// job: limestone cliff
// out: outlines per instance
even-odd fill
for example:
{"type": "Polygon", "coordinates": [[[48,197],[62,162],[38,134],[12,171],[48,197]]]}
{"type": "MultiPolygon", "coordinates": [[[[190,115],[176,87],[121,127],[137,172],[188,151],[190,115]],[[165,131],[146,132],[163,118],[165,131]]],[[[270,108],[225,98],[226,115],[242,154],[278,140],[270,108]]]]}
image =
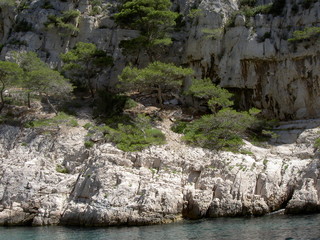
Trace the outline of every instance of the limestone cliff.
{"type": "MultiPolygon", "coordinates": [[[[254,106],[262,109],[266,116],[284,119],[295,119],[315,117],[319,117],[319,58],[318,41],[309,40],[296,43],[289,43],[288,39],[295,30],[303,30],[307,26],[319,26],[320,5],[319,1],[294,0],[290,1],[276,1],[276,10],[267,14],[258,14],[246,17],[243,12],[233,13],[239,9],[239,2],[234,0],[174,0],[173,5],[173,10],[181,13],[181,20],[172,35],[174,42],[171,48],[165,55],[164,61],[169,61],[193,67],[199,76],[207,77],[236,93],[238,105],[242,108],[248,108],[254,106]],[[195,14],[191,15],[193,9],[201,9],[195,14]]],[[[97,6],[92,2],[84,0],[69,1],[49,0],[36,0],[32,1],[21,1],[17,7],[2,7],[0,14],[0,40],[3,45],[1,57],[10,56],[10,50],[28,50],[37,51],[41,57],[53,66],[60,66],[59,54],[64,52],[73,47],[77,41],[92,42],[112,56],[116,64],[112,67],[106,68],[100,77],[100,86],[113,85],[118,75],[130,58],[123,55],[119,46],[120,41],[137,36],[138,32],[119,28],[113,20],[113,15],[116,11],[120,1],[110,0],[102,1],[102,5],[97,6]],[[58,28],[47,28],[48,15],[60,15],[63,11],[78,9],[82,15],[71,23],[80,31],[74,31],[58,28]]],[[[261,6],[265,6],[272,1],[260,1],[256,3],[261,6]]],[[[144,65],[147,58],[142,56],[139,64],[144,65]]]]}

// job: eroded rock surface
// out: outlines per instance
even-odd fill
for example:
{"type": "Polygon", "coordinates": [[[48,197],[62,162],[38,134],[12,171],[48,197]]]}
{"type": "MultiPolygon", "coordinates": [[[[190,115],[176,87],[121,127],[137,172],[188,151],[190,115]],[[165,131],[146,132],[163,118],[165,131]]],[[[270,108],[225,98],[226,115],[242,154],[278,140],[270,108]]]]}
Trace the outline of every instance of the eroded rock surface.
{"type": "Polygon", "coordinates": [[[124,153],[108,143],[97,145],[90,149],[84,148],[84,137],[87,131],[81,127],[56,129],[50,132],[33,129],[26,129],[5,125],[0,125],[0,225],[30,224],[35,225],[65,224],[102,226],[117,225],[135,225],[165,223],[177,220],[182,217],[194,219],[206,217],[261,215],[285,208],[287,213],[316,212],[320,209],[319,159],[312,145],[318,134],[318,120],[287,122],[278,128],[279,138],[272,144],[265,148],[254,146],[247,143],[244,149],[251,154],[237,154],[226,152],[215,152],[187,146],[178,141],[179,135],[171,133],[167,144],[159,147],[152,147],[142,152],[124,153]],[[65,167],[70,173],[59,173],[56,169],[57,165],[65,167]]]}

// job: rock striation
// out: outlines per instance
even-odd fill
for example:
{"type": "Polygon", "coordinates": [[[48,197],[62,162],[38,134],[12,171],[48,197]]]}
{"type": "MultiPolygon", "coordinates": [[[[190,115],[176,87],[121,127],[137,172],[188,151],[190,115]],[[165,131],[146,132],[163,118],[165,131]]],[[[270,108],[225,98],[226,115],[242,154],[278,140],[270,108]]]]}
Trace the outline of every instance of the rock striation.
{"type": "Polygon", "coordinates": [[[244,149],[248,154],[238,154],[226,152],[216,152],[187,146],[177,140],[179,135],[172,133],[168,138],[168,144],[158,147],[152,147],[141,152],[131,153],[122,152],[109,143],[97,145],[90,149],[86,149],[83,144],[86,130],[81,127],[54,129],[50,132],[5,125],[0,125],[0,225],[50,225],[54,224],[96,226],[157,224],[176,221],[182,218],[197,219],[205,217],[240,216],[259,216],[282,209],[287,213],[318,212],[320,207],[318,154],[314,152],[313,143],[318,134],[319,120],[289,122],[276,129],[280,137],[267,147],[258,147],[247,143],[244,149]],[[63,166],[69,173],[62,173],[56,166],[63,166]]]}

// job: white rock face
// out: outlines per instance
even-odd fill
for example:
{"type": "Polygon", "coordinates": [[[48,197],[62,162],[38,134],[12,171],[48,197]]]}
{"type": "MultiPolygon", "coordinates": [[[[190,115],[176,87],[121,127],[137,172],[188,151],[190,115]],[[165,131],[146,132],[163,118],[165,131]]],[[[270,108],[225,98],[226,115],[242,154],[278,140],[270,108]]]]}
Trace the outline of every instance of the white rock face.
{"type": "MultiPolygon", "coordinates": [[[[287,39],[292,37],[293,30],[301,30],[309,26],[318,26],[318,17],[320,6],[318,1],[307,10],[299,5],[299,1],[287,2],[281,16],[265,15],[258,14],[250,19],[240,15],[235,16],[234,27],[225,27],[223,36],[219,39],[205,39],[202,28],[216,29],[224,26],[225,18],[218,17],[219,10],[212,8],[205,8],[205,16],[200,16],[196,23],[193,23],[190,29],[191,33],[186,44],[184,63],[189,64],[198,70],[197,75],[210,77],[224,87],[229,88],[235,92],[239,98],[239,105],[245,108],[253,106],[263,109],[266,116],[275,117],[282,119],[301,119],[319,116],[319,52],[317,48],[317,43],[311,40],[300,43],[290,43],[287,39]],[[292,10],[294,3],[300,8],[296,14],[292,10]],[[205,19],[211,19],[208,24],[205,19]]],[[[225,5],[221,8],[229,13],[233,5],[229,4],[229,10],[225,5]]]]}
{"type": "MultiPolygon", "coordinates": [[[[302,5],[300,0],[287,1],[280,16],[269,14],[259,14],[250,18],[238,14],[235,18],[234,27],[228,27],[228,19],[234,10],[238,10],[238,1],[230,0],[174,0],[173,5],[173,10],[178,11],[184,16],[182,20],[185,25],[172,34],[174,42],[170,50],[165,53],[162,60],[183,64],[194,68],[196,73],[200,77],[209,77],[215,82],[233,91],[237,97],[239,106],[243,108],[256,107],[261,108],[266,116],[284,119],[297,119],[320,117],[319,83],[320,75],[318,43],[311,40],[298,43],[289,43],[287,39],[292,37],[293,31],[303,29],[309,26],[318,26],[318,17],[320,13],[320,2],[316,2],[306,9],[302,5]],[[204,33],[205,28],[213,31],[218,30],[219,34],[214,37],[204,33]],[[193,19],[189,15],[190,11],[195,8],[201,9],[193,19]],[[298,11],[293,10],[297,5],[298,11]]],[[[54,68],[62,66],[58,55],[72,48],[79,41],[96,43],[99,48],[107,51],[114,59],[115,65],[107,68],[101,74],[98,85],[103,86],[114,85],[117,81],[117,77],[127,63],[135,57],[123,55],[119,46],[120,42],[137,36],[138,32],[119,28],[113,20],[113,15],[117,10],[120,1],[112,0],[105,1],[103,13],[92,16],[90,1],[80,1],[62,2],[50,1],[52,8],[43,8],[43,1],[32,1],[28,9],[14,11],[10,8],[5,8],[1,11],[0,16],[3,20],[0,26],[0,33],[1,41],[4,45],[1,53],[2,59],[13,50],[20,50],[35,51],[54,68]],[[58,15],[62,12],[71,9],[77,9],[82,13],[76,24],[81,31],[77,34],[70,34],[64,35],[57,29],[48,30],[45,26],[49,15],[58,15]],[[22,20],[33,24],[29,32],[15,32],[14,28],[15,24],[22,20]]],[[[145,66],[148,60],[147,56],[140,56],[140,66],[145,66]]],[[[261,5],[271,3],[267,1],[257,1],[261,5]]]]}
{"type": "Polygon", "coordinates": [[[168,143],[163,146],[150,148],[142,152],[132,153],[124,153],[108,143],[96,145],[90,150],[84,149],[84,137],[87,131],[80,127],[47,132],[2,125],[0,131],[0,225],[31,224],[36,225],[69,224],[97,226],[157,224],[178,220],[182,217],[194,219],[205,217],[260,215],[286,208],[287,213],[314,212],[319,211],[320,201],[319,164],[313,148],[313,143],[317,136],[319,120],[286,123],[279,128],[279,141],[266,148],[257,147],[247,143],[244,149],[252,154],[246,155],[223,152],[214,152],[198,148],[193,148],[176,142],[178,135],[168,139],[168,143]],[[56,168],[58,164],[70,170],[68,174],[57,172],[56,168]],[[286,143],[279,143],[283,136],[288,136],[286,143]]]}

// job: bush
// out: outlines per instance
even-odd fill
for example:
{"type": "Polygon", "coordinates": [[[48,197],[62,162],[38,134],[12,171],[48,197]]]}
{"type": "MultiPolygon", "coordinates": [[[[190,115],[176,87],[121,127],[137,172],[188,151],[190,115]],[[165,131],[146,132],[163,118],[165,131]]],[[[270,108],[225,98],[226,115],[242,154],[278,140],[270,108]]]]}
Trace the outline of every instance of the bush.
{"type": "Polygon", "coordinates": [[[78,125],[78,123],[74,117],[61,112],[62,113],[58,113],[55,117],[48,119],[44,119],[31,121],[27,123],[26,123],[25,127],[34,128],[54,127],[56,127],[63,124],[64,125],[73,127],[77,127],[78,125]]]}
{"type": "Polygon", "coordinates": [[[226,24],[226,27],[234,27],[235,21],[237,15],[243,15],[247,17],[248,18],[253,17],[258,14],[273,14],[274,16],[281,15],[285,6],[285,0],[277,0],[272,3],[263,5],[255,6],[256,2],[255,0],[241,0],[240,3],[240,8],[238,11],[234,11],[230,16],[226,24]]]}
{"type": "Polygon", "coordinates": [[[120,116],[116,116],[106,121],[106,125],[100,126],[92,126],[94,127],[86,126],[89,128],[89,132],[88,136],[89,138],[93,135],[100,132],[105,136],[105,140],[109,142],[113,142],[119,149],[127,152],[140,151],[149,146],[154,145],[160,145],[165,143],[165,137],[163,133],[159,130],[152,127],[150,118],[143,115],[139,115],[133,119],[127,116],[124,115],[120,116]]]}
{"type": "Polygon", "coordinates": [[[56,166],[56,170],[57,172],[66,174],[69,173],[69,170],[63,166],[59,164],[57,165],[56,166]]]}
{"type": "Polygon", "coordinates": [[[50,15],[48,16],[48,20],[45,24],[45,25],[48,29],[55,28],[55,27],[66,31],[68,32],[77,33],[79,32],[79,28],[73,23],[71,22],[73,21],[80,16],[80,11],[76,10],[70,10],[62,13],[62,15],[58,16],[54,15],[50,15]]]}
{"type": "Polygon", "coordinates": [[[233,96],[228,90],[224,89],[217,85],[214,85],[210,79],[206,78],[204,79],[193,79],[191,87],[186,91],[186,94],[188,94],[200,99],[202,99],[206,101],[208,106],[213,113],[214,113],[221,109],[222,108],[231,106],[234,103],[229,99],[233,96]]]}
{"type": "Polygon", "coordinates": [[[15,6],[16,2],[15,0],[0,0],[0,7],[3,8],[1,7],[11,6],[15,6]]]}
{"type": "Polygon", "coordinates": [[[314,143],[314,148],[318,151],[320,147],[320,138],[317,138],[314,143]]]}
{"type": "Polygon", "coordinates": [[[173,132],[181,134],[185,132],[185,130],[188,125],[188,123],[186,122],[180,121],[176,121],[171,127],[171,129],[173,132]]]}
{"type": "Polygon", "coordinates": [[[242,138],[246,137],[248,128],[255,127],[255,125],[259,123],[255,116],[246,112],[239,112],[227,108],[220,111],[216,114],[202,116],[200,119],[194,121],[187,125],[184,131],[185,136],[183,138],[187,143],[205,148],[219,150],[238,151],[243,142],[242,138]]]}
{"type": "Polygon", "coordinates": [[[94,142],[92,141],[85,141],[84,144],[86,148],[90,148],[94,146],[94,142]]]}
{"type": "Polygon", "coordinates": [[[290,42],[294,42],[298,41],[309,40],[313,38],[315,39],[319,38],[320,34],[320,27],[308,27],[303,30],[298,30],[293,32],[293,37],[287,40],[290,42]]]}

